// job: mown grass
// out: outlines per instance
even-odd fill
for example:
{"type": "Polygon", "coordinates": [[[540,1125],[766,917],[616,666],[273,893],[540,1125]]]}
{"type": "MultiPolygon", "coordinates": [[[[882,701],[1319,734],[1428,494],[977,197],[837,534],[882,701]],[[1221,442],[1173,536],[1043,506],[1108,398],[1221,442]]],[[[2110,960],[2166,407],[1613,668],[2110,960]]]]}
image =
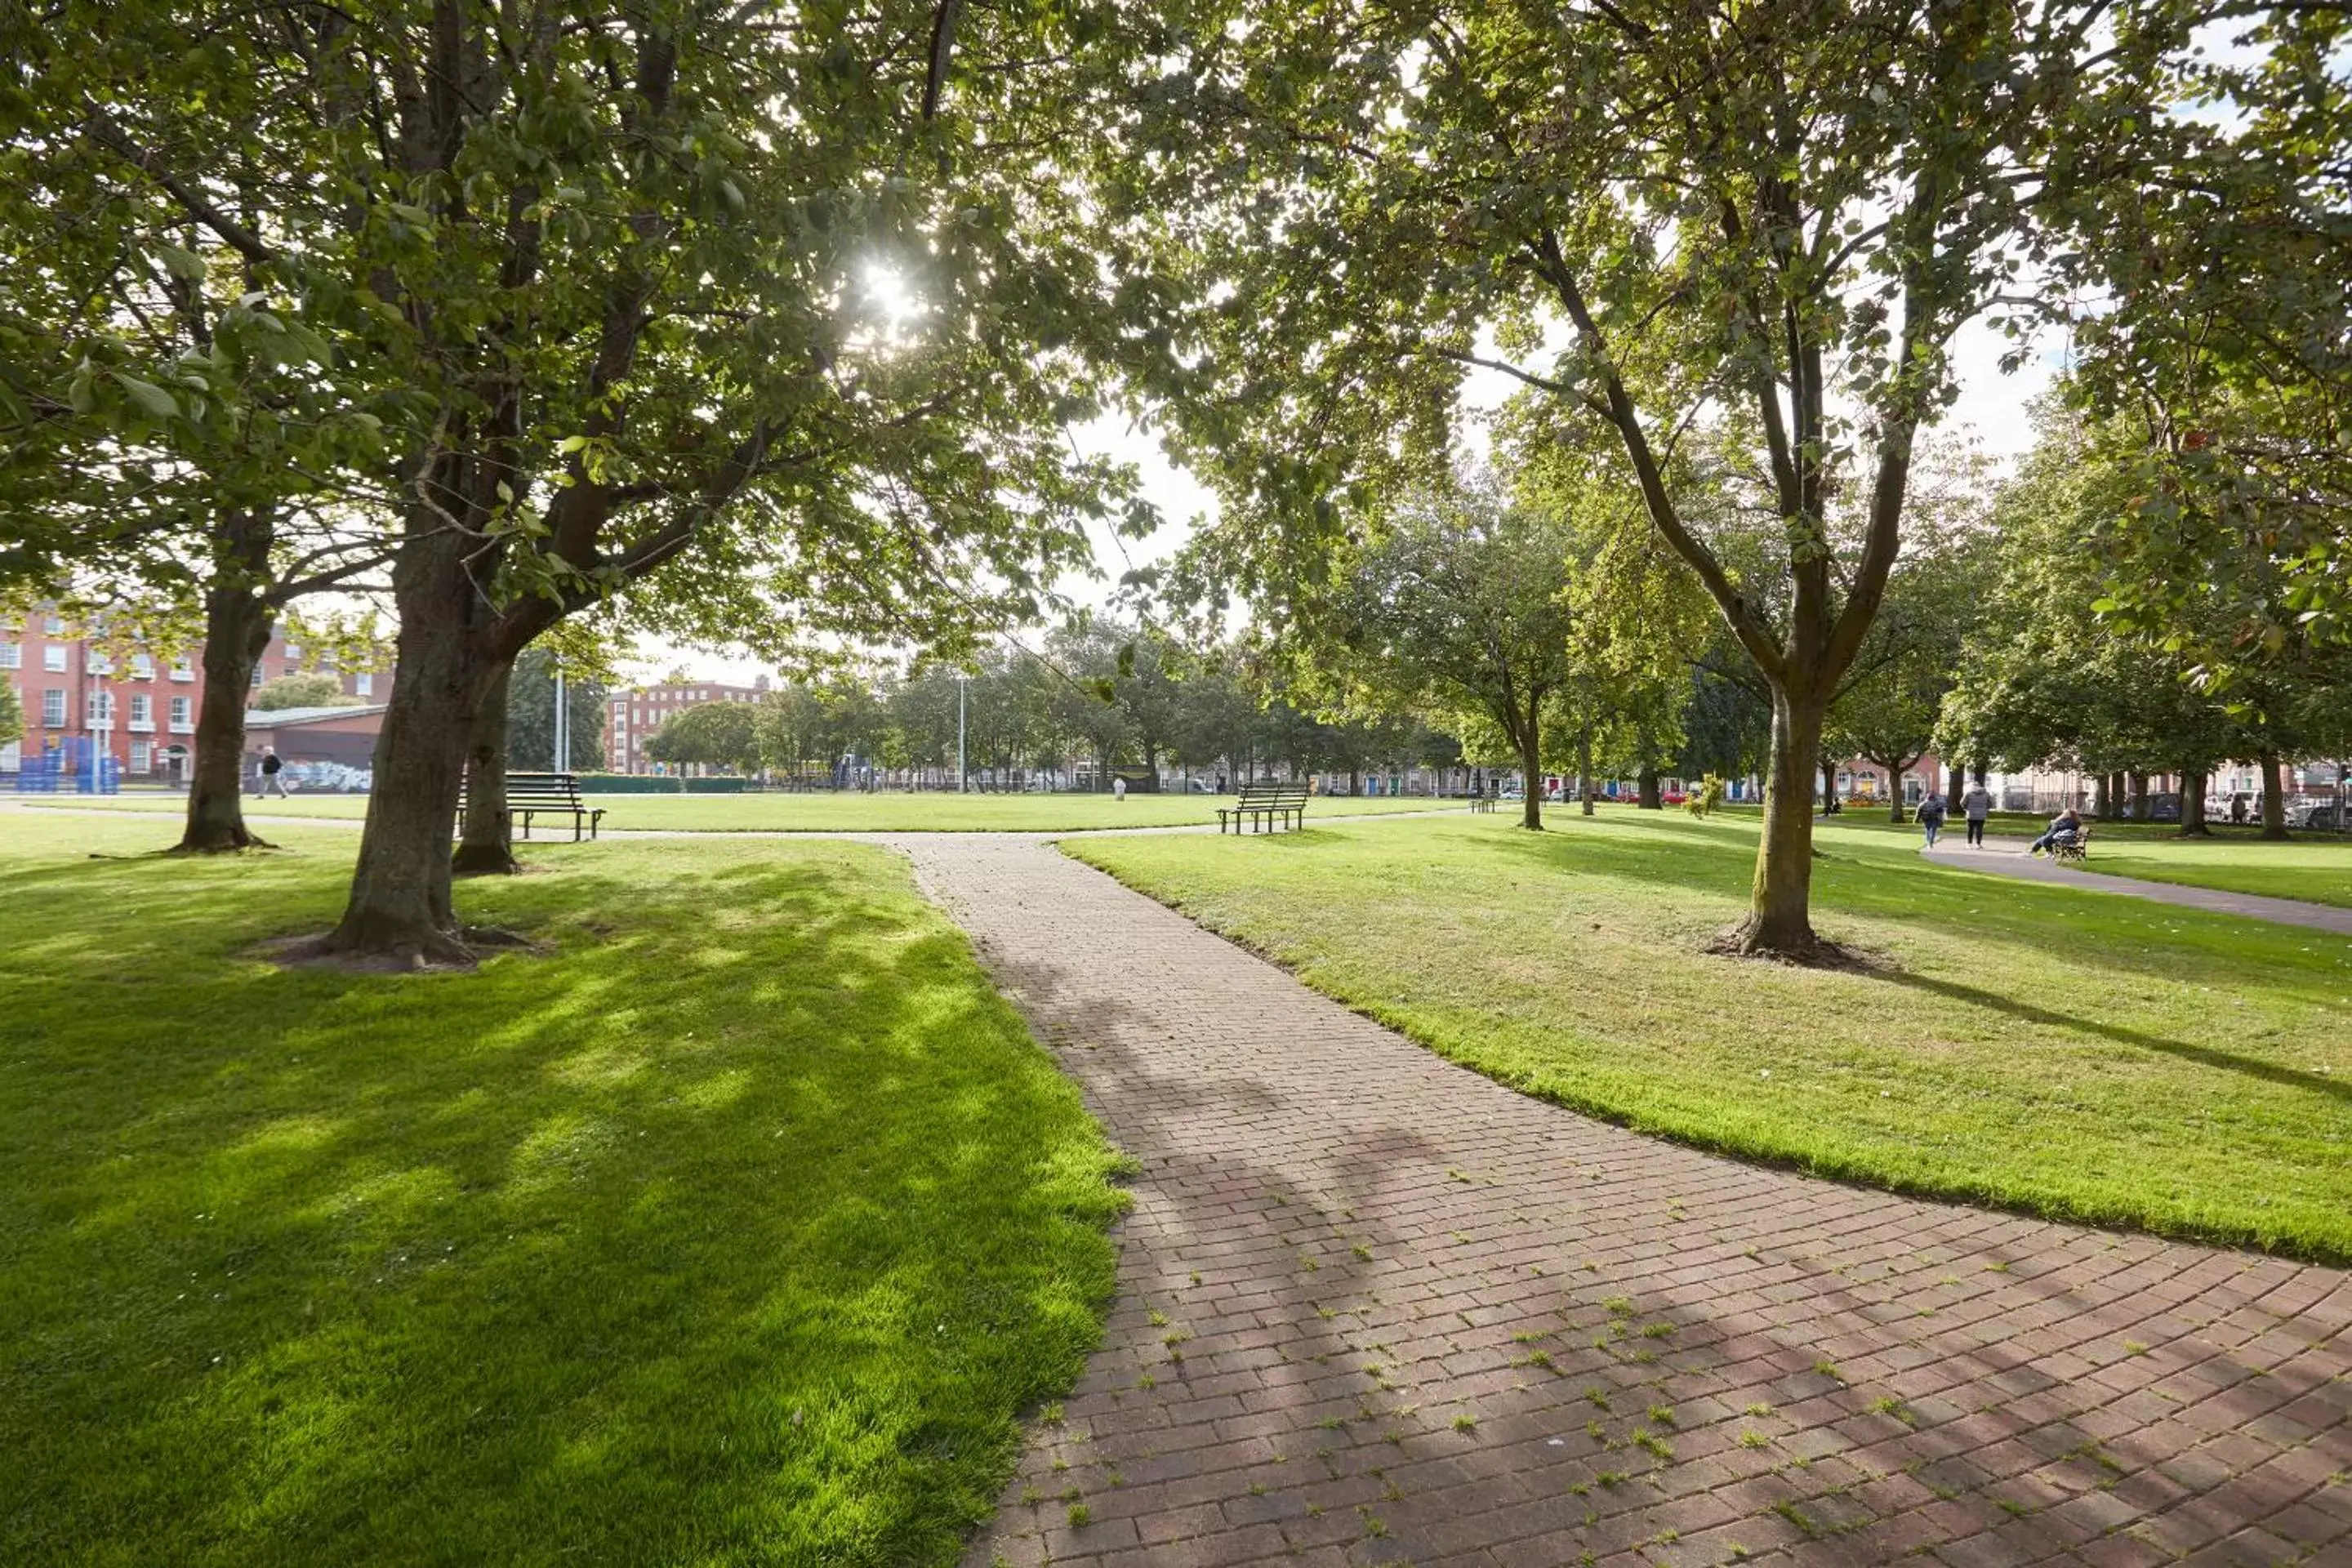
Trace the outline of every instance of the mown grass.
{"type": "MultiPolygon", "coordinates": [[[[1017,795],[882,792],[874,794],[598,795],[590,803],[606,808],[604,828],[710,831],[1056,831],[1215,823],[1215,807],[1232,805],[1232,796],[1132,795],[1122,803],[1106,795],[1017,795]]],[[[297,795],[288,799],[247,800],[247,812],[260,817],[291,816],[356,820],[365,816],[366,796],[297,795]]],[[[1417,798],[1318,796],[1309,802],[1308,817],[1466,808],[1462,803],[1417,798]]],[[[184,797],[160,794],[34,799],[30,805],[178,814],[185,811],[184,797]]],[[[568,820],[558,826],[542,819],[534,832],[569,837],[568,820]]]]}
{"type": "Polygon", "coordinates": [[[1873,830],[1824,829],[1814,884],[1819,928],[1880,955],[1874,973],[1804,972],[1704,954],[1704,942],[1745,911],[1754,824],[1619,813],[1587,820],[1565,813],[1541,836],[1488,818],[1325,826],[1291,838],[1087,838],[1066,849],[1291,966],[1312,984],[1465,1064],[1550,1100],[1700,1145],[1913,1192],[2347,1261],[2352,1245],[2352,943],[2337,937],[1967,871],[1923,860],[1906,842],[1873,830]]]}
{"type": "Polygon", "coordinates": [[[1019,1408],[1066,1385],[1096,1340],[1112,1280],[1113,1155],[1066,1083],[887,852],[856,845],[652,842],[541,851],[535,874],[464,889],[468,916],[527,931],[550,951],[494,957],[477,973],[392,978],[279,970],[252,955],[258,940],[325,925],[348,878],[351,835],[289,828],[288,852],[208,862],[86,857],[150,844],[148,824],[0,812],[0,1563],[32,1565],[951,1563],[1010,1468],[1019,1408]]]}

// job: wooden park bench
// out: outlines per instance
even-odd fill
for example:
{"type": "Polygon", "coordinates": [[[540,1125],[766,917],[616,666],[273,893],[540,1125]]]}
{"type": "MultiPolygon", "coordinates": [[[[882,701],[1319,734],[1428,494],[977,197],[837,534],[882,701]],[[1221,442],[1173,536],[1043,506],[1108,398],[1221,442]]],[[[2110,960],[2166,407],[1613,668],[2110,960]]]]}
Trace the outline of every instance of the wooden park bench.
{"type": "MultiPolygon", "coordinates": [[[[587,837],[593,839],[605,808],[585,805],[574,775],[569,773],[510,773],[507,776],[507,805],[510,818],[520,826],[521,837],[528,838],[536,815],[570,816],[572,820],[575,843],[582,839],[583,827],[587,837]]],[[[457,814],[461,824],[466,808],[465,788],[461,785],[457,814]]]]}
{"type": "Polygon", "coordinates": [[[1486,790],[1474,790],[1470,801],[1470,810],[1474,813],[1491,813],[1496,810],[1499,797],[1497,793],[1486,790]]]}
{"type": "Polygon", "coordinates": [[[2049,847],[2053,861],[2066,862],[2087,862],[2087,848],[2091,835],[2091,826],[2086,821],[2078,830],[2072,839],[2055,841],[2049,847]]]}
{"type": "Polygon", "coordinates": [[[1255,824],[1252,831],[1271,831],[1286,825],[1303,828],[1303,814],[1309,795],[1305,784],[1245,784],[1240,790],[1235,805],[1218,808],[1220,833],[1224,832],[1229,820],[1235,834],[1240,834],[1244,819],[1255,824]]]}

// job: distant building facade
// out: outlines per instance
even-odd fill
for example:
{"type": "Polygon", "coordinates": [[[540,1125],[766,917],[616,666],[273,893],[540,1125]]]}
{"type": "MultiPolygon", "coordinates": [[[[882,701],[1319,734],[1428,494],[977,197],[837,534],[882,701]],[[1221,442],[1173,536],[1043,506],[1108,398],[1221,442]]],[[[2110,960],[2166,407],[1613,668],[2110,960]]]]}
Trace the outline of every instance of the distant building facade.
{"type": "MultiPolygon", "coordinates": [[[[102,754],[113,757],[126,783],[179,784],[188,776],[205,680],[201,641],[175,654],[116,650],[109,639],[76,636],[63,616],[43,607],[15,626],[0,626],[0,678],[15,688],[25,713],[24,739],[0,746],[0,775],[17,773],[26,756],[62,748],[67,741],[88,742],[102,754]]],[[[336,678],[344,694],[364,705],[381,705],[390,695],[394,672],[390,668],[355,672],[330,667],[318,652],[275,634],[253,672],[254,688],[291,674],[328,674],[336,678]]],[[[279,755],[303,761],[300,753],[278,743],[279,755]]],[[[262,742],[247,734],[247,752],[256,754],[262,742]]],[[[383,709],[372,707],[378,725],[383,709]]]]}
{"type": "Polygon", "coordinates": [[[642,775],[655,771],[655,764],[645,755],[645,745],[668,719],[691,708],[712,702],[756,702],[770,690],[768,677],[761,676],[751,687],[711,681],[682,681],[633,689],[612,695],[608,702],[606,761],[611,772],[642,775]]]}

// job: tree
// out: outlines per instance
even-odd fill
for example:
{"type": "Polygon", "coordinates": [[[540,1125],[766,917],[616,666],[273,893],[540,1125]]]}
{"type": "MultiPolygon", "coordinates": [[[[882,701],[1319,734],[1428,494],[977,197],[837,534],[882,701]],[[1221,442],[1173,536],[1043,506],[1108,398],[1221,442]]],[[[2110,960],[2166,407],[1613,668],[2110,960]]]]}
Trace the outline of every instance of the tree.
{"type": "Polygon", "coordinates": [[[566,662],[564,693],[569,755],[556,757],[554,730],[556,656],[547,648],[533,646],[518,658],[509,687],[506,739],[508,765],[522,771],[589,772],[606,767],[605,730],[609,689],[593,666],[566,662]]]}
{"type": "Polygon", "coordinates": [[[26,731],[24,709],[16,689],[11,681],[0,680],[0,746],[21,742],[26,731]]]}
{"type": "Polygon", "coordinates": [[[876,605],[919,632],[1025,610],[1086,548],[1082,520],[1117,506],[1124,476],[1067,460],[1060,426],[1092,406],[1076,340],[1098,329],[1104,270],[1066,237],[1080,227],[1056,171],[1084,131],[1089,17],[872,0],[820,16],[760,2],[717,13],[687,0],[530,18],[446,0],[390,0],[368,6],[228,11],[192,47],[173,6],[123,5],[100,65],[74,79],[89,136],[247,268],[303,304],[305,330],[384,392],[399,660],[349,903],[322,952],[362,962],[469,961],[451,905],[447,827],[467,751],[492,770],[473,794],[495,790],[512,661],[552,625],[648,579],[667,602],[734,625],[785,617],[808,633],[873,620],[876,605]],[[877,289],[877,268],[921,305],[905,320],[877,289]]]}
{"type": "Polygon", "coordinates": [[[1572,616],[1564,600],[1578,560],[1578,540],[1561,513],[1515,503],[1493,476],[1481,475],[1408,499],[1385,520],[1381,531],[1339,565],[1338,591],[1297,653],[1308,664],[1328,659],[1338,675],[1391,707],[1454,709],[1491,725],[1506,738],[1527,779],[1521,826],[1540,830],[1543,725],[1547,706],[1571,675],[1572,616]]]}
{"type": "Polygon", "coordinates": [[[253,710],[275,710],[304,708],[354,705],[357,700],[346,696],[335,676],[324,673],[289,674],[269,681],[254,690],[247,706],[253,710]]]}
{"type": "Polygon", "coordinates": [[[1741,950],[1801,959],[1818,951],[1809,917],[1811,772],[1828,705],[1869,629],[1901,549],[1914,437],[1951,395],[1950,336],[2005,290],[2050,193],[2104,178],[2097,136],[2140,107],[2148,58],[2180,37],[2132,17],[2095,48],[2105,5],[1920,6],[1905,0],[1517,8],[1460,3],[1383,10],[1225,0],[1190,11],[1191,35],[1140,100],[1135,140],[1152,149],[1208,142],[1216,158],[1122,162],[1110,205],[1161,227],[1195,285],[1184,359],[1154,374],[1174,400],[1182,445],[1213,468],[1231,504],[1211,550],[1244,585],[1310,581],[1326,545],[1406,471],[1441,460],[1465,368],[1489,367],[1612,428],[1652,523],[1702,581],[1774,703],[1767,816],[1741,950]],[[1770,521],[1747,569],[1669,481],[1677,448],[1703,426],[1742,446],[1770,521]]]}
{"type": "Polygon", "coordinates": [[[714,701],[688,708],[667,720],[646,742],[646,755],[656,761],[672,764],[686,763],[724,767],[749,773],[759,766],[761,738],[757,716],[752,705],[730,701],[714,701]]]}

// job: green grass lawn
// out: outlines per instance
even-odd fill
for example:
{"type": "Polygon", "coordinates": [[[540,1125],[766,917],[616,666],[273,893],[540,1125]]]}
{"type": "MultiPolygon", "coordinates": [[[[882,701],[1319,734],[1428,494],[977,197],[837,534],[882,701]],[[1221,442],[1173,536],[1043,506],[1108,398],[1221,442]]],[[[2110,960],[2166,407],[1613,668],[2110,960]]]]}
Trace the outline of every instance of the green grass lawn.
{"type": "Polygon", "coordinates": [[[1540,837],[1493,817],[1328,826],[1282,838],[1150,837],[1073,840],[1067,850],[1290,965],[1312,984],[1451,1057],[1536,1096],[1693,1143],[1916,1192],[2262,1247],[2341,1263],[2352,1257],[2352,947],[2344,938],[1936,866],[1901,839],[1866,829],[1825,830],[1814,883],[1819,928],[1884,955],[1877,973],[1805,972],[1703,954],[1702,943],[1744,913],[1756,827],[1748,822],[1613,813],[1589,821],[1563,812],[1540,837]]]}
{"type": "Polygon", "coordinates": [[[647,842],[540,850],[533,874],[461,890],[467,915],[529,932],[550,951],[493,957],[478,973],[391,977],[282,971],[250,955],[257,940],[326,925],[348,879],[351,835],[289,828],[287,852],[213,862],[89,857],[152,845],[151,825],[0,812],[0,945],[8,971],[0,1044],[0,1563],[31,1565],[950,1564],[1009,1471],[1018,1411],[1076,1375],[1113,1285],[1114,1157],[1068,1085],[887,851],[830,843],[647,842]]]}
{"type": "MultiPolygon", "coordinates": [[[[716,831],[1049,831],[1214,823],[1216,806],[1232,805],[1232,796],[1136,795],[1121,803],[1106,795],[1012,795],[887,792],[873,794],[635,795],[593,795],[591,803],[606,807],[604,828],[716,831]]],[[[288,800],[247,801],[247,810],[257,816],[309,816],[357,820],[366,814],[364,795],[297,795],[288,800]]],[[[1336,797],[1316,797],[1308,805],[1309,817],[1435,809],[1467,810],[1464,803],[1412,798],[1336,797]]],[[[184,797],[157,794],[87,798],[57,796],[56,806],[184,813],[184,797]]],[[[543,822],[537,830],[542,837],[551,829],[543,822]]]]}

